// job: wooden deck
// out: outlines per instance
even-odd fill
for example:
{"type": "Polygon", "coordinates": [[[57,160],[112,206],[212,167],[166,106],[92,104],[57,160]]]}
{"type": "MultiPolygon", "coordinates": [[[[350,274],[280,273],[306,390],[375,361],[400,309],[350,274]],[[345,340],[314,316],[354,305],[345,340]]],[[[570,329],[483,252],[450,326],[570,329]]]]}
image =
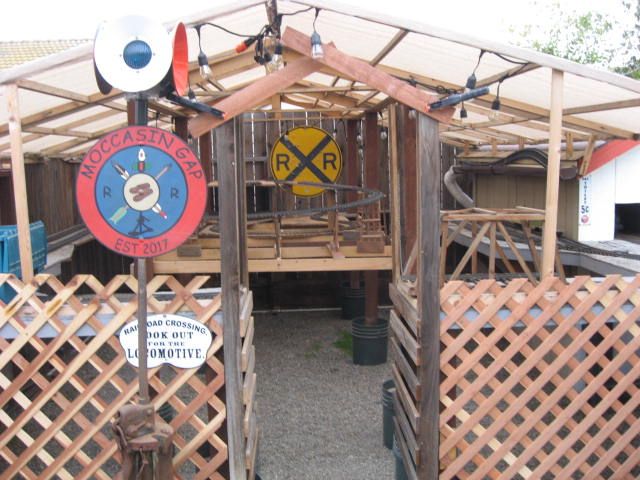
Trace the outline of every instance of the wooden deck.
{"type": "MultiPolygon", "coordinates": [[[[340,231],[337,235],[328,229],[326,221],[303,218],[283,219],[279,227],[272,222],[255,223],[248,226],[247,253],[250,272],[338,271],[371,270],[390,270],[392,265],[391,258],[391,246],[386,243],[379,252],[370,253],[359,251],[357,235],[355,231],[340,231]]],[[[195,273],[219,273],[221,264],[220,241],[214,224],[200,231],[198,238],[189,242],[185,247],[156,258],[153,260],[154,272],[158,274],[195,273]]]]}

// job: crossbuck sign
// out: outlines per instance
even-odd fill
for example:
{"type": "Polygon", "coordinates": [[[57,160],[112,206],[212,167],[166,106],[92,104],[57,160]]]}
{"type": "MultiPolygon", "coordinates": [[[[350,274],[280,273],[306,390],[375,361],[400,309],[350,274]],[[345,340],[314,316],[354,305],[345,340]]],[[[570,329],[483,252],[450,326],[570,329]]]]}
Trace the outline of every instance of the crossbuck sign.
{"type": "MultiPolygon", "coordinates": [[[[338,145],[329,133],[319,128],[306,126],[294,128],[288,131],[277,140],[272,150],[270,160],[271,171],[275,180],[302,183],[307,182],[332,184],[339,178],[342,168],[342,156],[338,145]]],[[[311,185],[298,184],[292,186],[292,194],[303,197],[312,197],[321,194],[325,188],[311,185]]]]}

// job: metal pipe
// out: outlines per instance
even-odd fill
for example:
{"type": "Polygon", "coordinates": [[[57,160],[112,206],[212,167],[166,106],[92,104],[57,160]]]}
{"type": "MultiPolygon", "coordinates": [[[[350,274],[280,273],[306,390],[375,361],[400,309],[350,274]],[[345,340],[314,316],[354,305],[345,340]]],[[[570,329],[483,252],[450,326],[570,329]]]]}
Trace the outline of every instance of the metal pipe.
{"type": "Polygon", "coordinates": [[[451,166],[447,171],[444,176],[443,181],[445,186],[457,202],[461,204],[465,208],[471,208],[475,206],[474,200],[465,193],[457,182],[458,178],[463,176],[454,172],[454,166],[451,166]]]}
{"type": "MultiPolygon", "coordinates": [[[[139,389],[139,400],[140,404],[150,404],[148,379],[147,374],[148,369],[147,364],[147,291],[146,262],[146,258],[138,258],[136,261],[138,277],[138,309],[137,313],[138,323],[138,367],[139,389]]],[[[134,121],[135,125],[147,125],[148,121],[148,100],[138,95],[134,100],[134,121]]]]}
{"type": "MultiPolygon", "coordinates": [[[[509,145],[500,144],[495,146],[498,151],[517,151],[522,149],[518,144],[507,144],[509,145]]],[[[579,150],[586,149],[589,142],[587,141],[575,141],[573,144],[574,150],[579,150]]],[[[492,151],[495,147],[491,145],[480,145],[473,149],[473,151],[492,151]]],[[[527,147],[548,151],[548,143],[540,143],[542,144],[527,145],[527,147]]],[[[596,148],[606,143],[603,139],[595,142],[595,146],[596,148]]],[[[561,143],[561,150],[566,151],[566,142],[561,143]]]]}

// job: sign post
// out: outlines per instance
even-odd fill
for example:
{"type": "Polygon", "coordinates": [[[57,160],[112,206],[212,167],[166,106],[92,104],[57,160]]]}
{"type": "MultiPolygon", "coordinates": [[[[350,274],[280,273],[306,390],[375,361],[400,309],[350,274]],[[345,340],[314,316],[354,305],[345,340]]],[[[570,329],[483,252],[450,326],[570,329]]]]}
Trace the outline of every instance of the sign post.
{"type": "MultiPolygon", "coordinates": [[[[97,142],[85,156],[80,166],[76,186],[78,209],[85,223],[95,238],[108,248],[122,254],[135,258],[138,281],[137,326],[127,328],[137,336],[137,347],[129,346],[138,368],[139,396],[137,405],[125,405],[118,412],[113,427],[122,457],[122,479],[127,480],[167,480],[172,478],[173,428],[156,418],[149,392],[148,374],[147,259],[173,250],[183,243],[197,227],[203,215],[206,203],[206,179],[200,163],[186,143],[168,131],[147,126],[148,108],[147,98],[144,93],[134,95],[135,119],[131,126],[111,132],[97,142]]],[[[198,356],[202,364],[206,359],[206,351],[183,346],[176,354],[198,356]]],[[[180,344],[178,338],[167,344],[174,348],[180,344]]],[[[180,336],[189,333],[177,331],[180,336]]]]}
{"type": "MultiPolygon", "coordinates": [[[[138,368],[139,388],[139,399],[140,405],[149,405],[150,401],[147,370],[147,295],[146,258],[142,257],[136,259],[137,276],[138,284],[138,309],[137,313],[138,323],[138,352],[139,364],[138,368]]],[[[139,97],[134,100],[134,105],[135,125],[142,125],[146,126],[148,122],[148,101],[144,98],[139,97]]]]}

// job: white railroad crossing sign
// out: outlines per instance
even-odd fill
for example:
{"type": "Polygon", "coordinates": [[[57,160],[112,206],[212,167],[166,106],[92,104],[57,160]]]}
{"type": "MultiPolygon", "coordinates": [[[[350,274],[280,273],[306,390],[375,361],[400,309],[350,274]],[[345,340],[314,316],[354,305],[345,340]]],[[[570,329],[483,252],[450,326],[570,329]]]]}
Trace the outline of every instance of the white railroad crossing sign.
{"type": "MultiPolygon", "coordinates": [[[[320,183],[334,183],[340,175],[342,168],[342,158],[339,146],[328,132],[316,127],[303,126],[291,129],[277,140],[272,150],[270,158],[271,171],[275,180],[286,181],[320,183]]],[[[311,197],[321,194],[326,188],[310,185],[293,185],[291,189],[294,196],[311,197]]]]}

